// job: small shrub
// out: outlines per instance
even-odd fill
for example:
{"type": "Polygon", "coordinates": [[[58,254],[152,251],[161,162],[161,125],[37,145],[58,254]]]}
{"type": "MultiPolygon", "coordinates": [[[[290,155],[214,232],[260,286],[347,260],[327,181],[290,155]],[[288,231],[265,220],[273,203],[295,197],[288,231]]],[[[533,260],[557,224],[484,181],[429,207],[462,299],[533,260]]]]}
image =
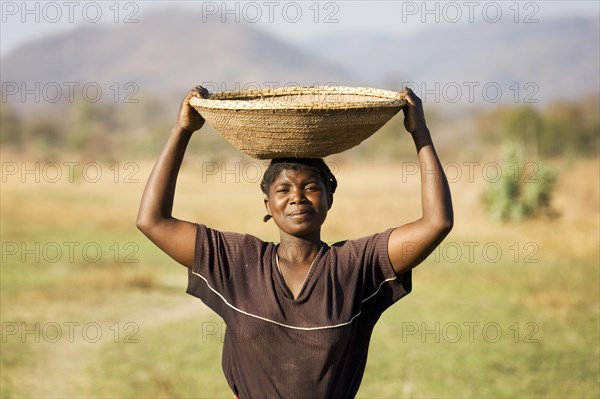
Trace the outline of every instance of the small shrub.
{"type": "Polygon", "coordinates": [[[483,194],[482,199],[483,205],[492,219],[503,221],[519,221],[540,216],[554,217],[557,215],[551,206],[552,195],[557,178],[557,172],[541,161],[531,162],[526,162],[524,157],[515,144],[511,143],[505,146],[502,175],[499,181],[491,184],[483,194]]]}

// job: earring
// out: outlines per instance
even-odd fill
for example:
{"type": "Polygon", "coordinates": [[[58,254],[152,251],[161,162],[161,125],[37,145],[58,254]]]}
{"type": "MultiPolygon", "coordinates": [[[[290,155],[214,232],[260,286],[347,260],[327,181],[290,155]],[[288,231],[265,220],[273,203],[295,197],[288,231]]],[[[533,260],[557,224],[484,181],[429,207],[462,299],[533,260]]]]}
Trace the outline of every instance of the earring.
{"type": "Polygon", "coordinates": [[[267,221],[273,217],[269,214],[265,215],[263,218],[263,222],[266,222],[264,223],[269,222],[267,221]]]}

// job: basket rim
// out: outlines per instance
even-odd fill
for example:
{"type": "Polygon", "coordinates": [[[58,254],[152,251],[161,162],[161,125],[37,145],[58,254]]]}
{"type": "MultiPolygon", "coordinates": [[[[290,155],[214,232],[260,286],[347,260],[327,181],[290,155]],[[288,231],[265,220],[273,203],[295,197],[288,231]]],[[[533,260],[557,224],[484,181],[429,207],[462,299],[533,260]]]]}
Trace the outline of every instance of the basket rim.
{"type": "Polygon", "coordinates": [[[211,93],[208,98],[194,97],[190,98],[190,104],[201,109],[220,110],[291,110],[313,110],[370,109],[392,108],[405,106],[406,102],[404,93],[366,87],[332,86],[293,86],[273,88],[226,91],[211,93]],[[324,98],[319,101],[318,96],[337,95],[341,94],[365,97],[364,101],[331,101],[324,98]],[[301,102],[294,102],[287,100],[280,100],[276,97],[291,95],[315,95],[315,101],[301,102]],[[254,100],[238,100],[238,98],[250,98],[254,100]]]}

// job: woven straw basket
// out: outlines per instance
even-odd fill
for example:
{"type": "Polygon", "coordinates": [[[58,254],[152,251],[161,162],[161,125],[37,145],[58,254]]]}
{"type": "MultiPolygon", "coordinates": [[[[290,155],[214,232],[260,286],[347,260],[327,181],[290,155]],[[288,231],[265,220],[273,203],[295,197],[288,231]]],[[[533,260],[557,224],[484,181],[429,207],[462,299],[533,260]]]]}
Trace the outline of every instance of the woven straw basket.
{"type": "Polygon", "coordinates": [[[226,139],[241,151],[254,158],[263,159],[286,157],[299,157],[320,158],[352,148],[370,136],[380,128],[404,106],[405,101],[401,93],[377,89],[333,86],[312,86],[310,87],[285,87],[273,89],[233,91],[212,93],[208,98],[192,97],[190,104],[226,139]]]}

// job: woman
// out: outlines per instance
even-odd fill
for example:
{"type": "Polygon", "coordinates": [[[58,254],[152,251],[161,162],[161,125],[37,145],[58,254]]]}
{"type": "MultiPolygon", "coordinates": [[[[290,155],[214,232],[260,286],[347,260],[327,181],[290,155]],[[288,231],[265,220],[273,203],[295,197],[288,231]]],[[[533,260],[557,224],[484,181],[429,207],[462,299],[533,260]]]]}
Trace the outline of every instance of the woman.
{"type": "Polygon", "coordinates": [[[268,243],[249,235],[221,232],[202,225],[176,219],[171,215],[176,181],[185,150],[193,132],[201,128],[205,120],[189,104],[190,97],[208,95],[204,88],[196,87],[182,101],[175,127],[149,178],[140,206],[137,225],[144,234],[171,257],[189,269],[187,292],[201,299],[224,319],[227,327],[224,343],[222,365],[226,378],[235,395],[244,398],[353,398],[358,390],[366,363],[369,342],[372,330],[381,313],[411,290],[411,270],[426,258],[452,229],[453,213],[448,185],[426,124],[421,100],[409,89],[405,90],[407,105],[403,108],[405,127],[414,139],[421,168],[422,217],[416,221],[367,237],[328,245],[320,240],[321,227],[333,202],[336,180],[322,160],[308,159],[274,159],[261,182],[267,214],[265,221],[272,217],[280,232],[280,244],[268,243]]]}

